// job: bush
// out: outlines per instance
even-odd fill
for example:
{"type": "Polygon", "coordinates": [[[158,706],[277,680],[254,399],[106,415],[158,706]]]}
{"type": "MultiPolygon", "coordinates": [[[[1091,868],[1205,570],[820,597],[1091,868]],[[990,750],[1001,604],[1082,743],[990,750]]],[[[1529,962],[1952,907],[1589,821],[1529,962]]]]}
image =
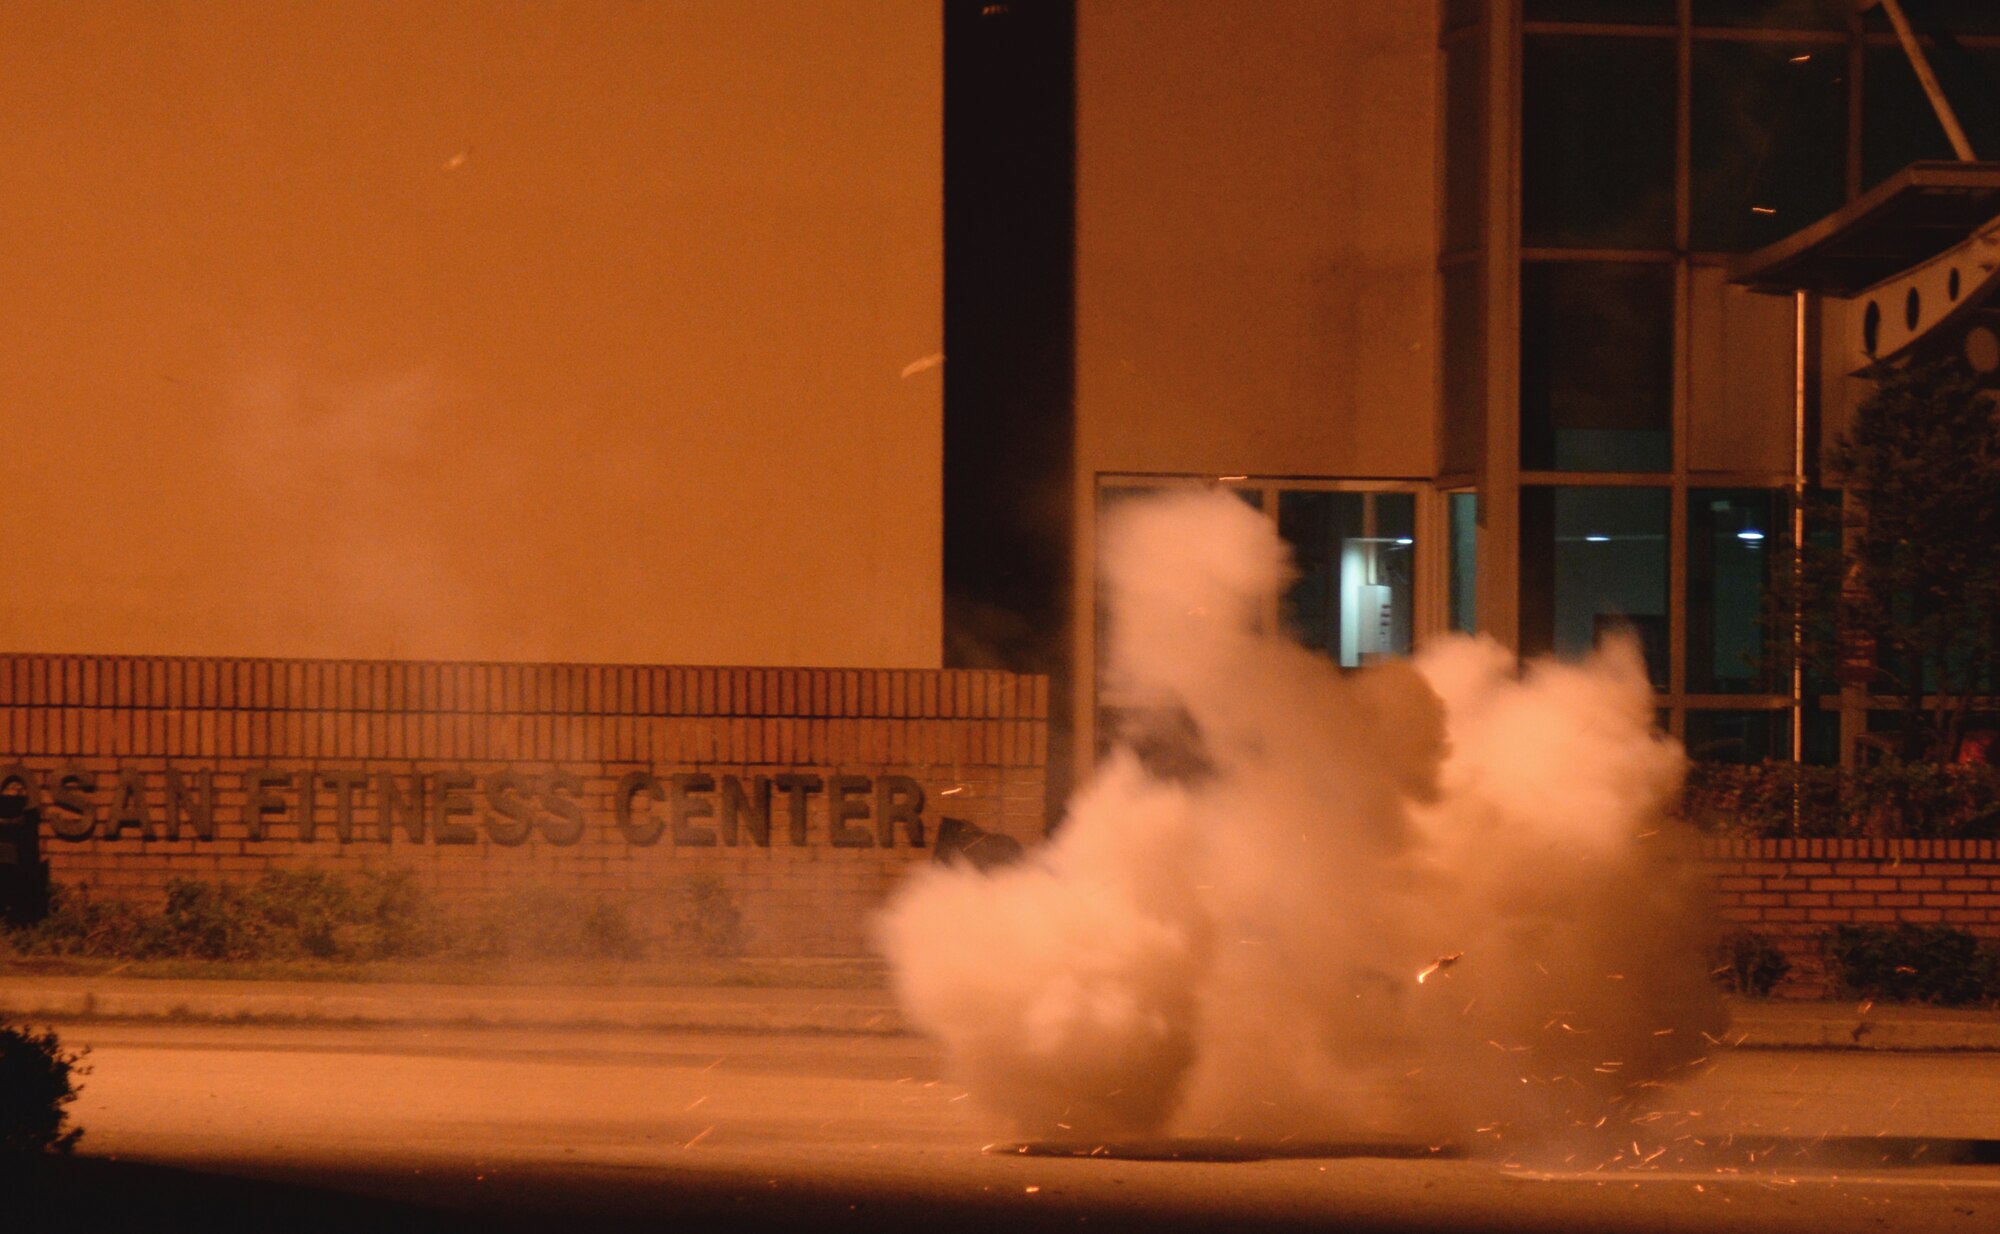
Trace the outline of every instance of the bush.
{"type": "Polygon", "coordinates": [[[443,918],[406,869],[387,872],[367,871],[350,878],[322,871],[269,871],[246,891],[244,909],[264,926],[272,943],[263,954],[324,959],[365,960],[427,955],[444,945],[443,918]]]}
{"type": "Polygon", "coordinates": [[[715,875],[695,874],[683,881],[673,905],[671,936],[676,946],[708,956],[739,955],[746,940],[743,922],[732,891],[715,875]]]}
{"type": "Polygon", "coordinates": [[[80,1054],[63,1050],[54,1031],[35,1032],[0,1023],[0,1155],[52,1152],[68,1154],[82,1134],[80,1128],[65,1129],[70,1105],[76,1097],[76,1077],[84,1072],[80,1054]]]}
{"type": "Polygon", "coordinates": [[[1790,974],[1792,966],[1781,950],[1766,937],[1753,931],[1743,930],[1732,934],[1719,945],[1716,952],[1717,965],[1712,971],[1719,985],[1731,993],[1754,997],[1767,997],[1775,986],[1790,974]]]}
{"type": "MultiPolygon", "coordinates": [[[[462,914],[448,917],[405,870],[344,875],[318,870],[273,870],[246,885],[176,879],[167,884],[165,905],[154,913],[120,901],[96,901],[86,887],[57,887],[52,912],[41,924],[8,933],[5,941],[20,954],[120,958],[189,958],[230,962],[310,959],[353,962],[444,954],[471,959],[556,959],[635,960],[649,953],[651,939],[637,926],[629,901],[545,888],[524,888],[497,896],[462,914]]],[[[732,892],[714,876],[695,875],[674,892],[667,906],[667,939],[676,949],[714,956],[740,954],[745,932],[732,892]]]]}
{"type": "Polygon", "coordinates": [[[1829,969],[1844,997],[1960,1006],[2000,1000],[2000,956],[1967,932],[1949,927],[1904,924],[1892,927],[1848,925],[1838,926],[1825,940],[1829,969]]]}
{"type": "Polygon", "coordinates": [[[523,888],[488,900],[461,932],[455,949],[482,959],[637,959],[647,950],[625,903],[547,888],[523,888]]]}
{"type": "Polygon", "coordinates": [[[1872,768],[1841,769],[1770,762],[1748,765],[1697,764],[1691,768],[1680,806],[1680,815],[1710,834],[1747,838],[1988,838],[2000,836],[2000,768],[1982,765],[1890,764],[1872,768]]]}
{"type": "Polygon", "coordinates": [[[155,913],[122,901],[97,901],[86,887],[55,887],[49,916],[34,926],[13,932],[9,940],[16,951],[32,955],[137,958],[182,957],[230,961],[304,958],[362,960],[429,954],[440,946],[439,914],[406,871],[366,872],[350,877],[319,871],[269,871],[247,886],[176,879],[167,884],[165,905],[155,913]]]}
{"type": "Polygon", "coordinates": [[[1848,774],[1846,789],[1847,809],[1862,834],[1892,838],[1942,838],[1985,839],[2000,835],[2000,769],[1982,765],[1962,765],[1889,764],[1848,774]]]}
{"type": "Polygon", "coordinates": [[[441,949],[445,941],[445,927],[442,912],[416,882],[410,870],[394,870],[385,872],[369,872],[359,879],[357,917],[366,958],[389,958],[429,955],[441,949]]]}
{"type": "Polygon", "coordinates": [[[70,887],[58,885],[51,888],[49,915],[36,925],[9,932],[9,941],[16,950],[26,954],[64,956],[139,956],[152,954],[156,948],[157,918],[134,905],[118,900],[98,901],[92,898],[87,886],[70,887]]]}
{"type": "Polygon", "coordinates": [[[244,960],[292,952],[278,941],[280,935],[273,925],[252,908],[248,894],[234,884],[175,879],[169,882],[152,953],[217,960],[244,960]]]}

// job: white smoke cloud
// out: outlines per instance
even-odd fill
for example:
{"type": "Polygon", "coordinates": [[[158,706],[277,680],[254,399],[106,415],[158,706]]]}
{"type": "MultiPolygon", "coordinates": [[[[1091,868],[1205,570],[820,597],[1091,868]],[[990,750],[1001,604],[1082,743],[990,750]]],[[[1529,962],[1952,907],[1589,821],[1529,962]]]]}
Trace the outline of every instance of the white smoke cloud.
{"type": "Polygon", "coordinates": [[[1146,756],[1119,749],[1070,805],[1064,827],[1020,864],[997,871],[932,869],[911,880],[880,922],[902,1004],[914,1024],[945,1042],[954,1072],[978,1102],[1023,1137],[1078,1139],[1172,1135],[1319,1138],[1398,1135],[1543,1144],[1641,1115],[1655,1086],[1702,1056],[1723,1015],[1706,970],[1709,917],[1687,837],[1663,814],[1684,769],[1679,746],[1653,732],[1650,694],[1636,647],[1621,643],[1580,664],[1536,663],[1524,673],[1490,640],[1444,639],[1414,659],[1348,675],[1261,625],[1291,566],[1270,521],[1225,493],[1180,493],[1124,507],[1106,531],[1105,562],[1112,624],[1109,675],[1119,695],[1159,718],[1146,756]]]}

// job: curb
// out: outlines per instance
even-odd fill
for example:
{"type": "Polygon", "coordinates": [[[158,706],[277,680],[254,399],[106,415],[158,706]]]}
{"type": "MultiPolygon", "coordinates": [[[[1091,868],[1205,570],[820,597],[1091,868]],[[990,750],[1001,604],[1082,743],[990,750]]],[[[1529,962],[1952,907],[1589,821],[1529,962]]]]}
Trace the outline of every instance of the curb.
{"type": "MultiPolygon", "coordinates": [[[[912,1032],[887,991],[784,988],[563,987],[555,988],[361,985],[66,978],[0,980],[0,1019],[19,1021],[102,1021],[350,1026],[428,1026],[840,1034],[895,1036],[912,1032]]],[[[1726,1041],[1731,1048],[1915,1052],[2000,1052],[2000,1013],[1917,1007],[1871,1007],[1865,1012],[1851,1004],[1735,1003],[1726,1041]]]]}
{"type": "Polygon", "coordinates": [[[1740,1016],[1729,1039],[1731,1046],[1748,1049],[1819,1049],[1892,1052],[2000,1051],[2000,1021],[1945,1021],[1854,1016],[1774,1019],[1740,1016]]]}
{"type": "Polygon", "coordinates": [[[20,983],[0,981],[0,1018],[21,1021],[159,1021],[183,1023],[251,1023],[368,1026],[433,1026],[900,1035],[907,1031],[898,1010],[884,998],[872,1000],[845,991],[617,990],[614,994],[578,989],[526,993],[469,990],[465,993],[376,991],[354,986],[332,986],[324,992],[203,988],[202,982],[135,982],[130,985],[20,983]]]}

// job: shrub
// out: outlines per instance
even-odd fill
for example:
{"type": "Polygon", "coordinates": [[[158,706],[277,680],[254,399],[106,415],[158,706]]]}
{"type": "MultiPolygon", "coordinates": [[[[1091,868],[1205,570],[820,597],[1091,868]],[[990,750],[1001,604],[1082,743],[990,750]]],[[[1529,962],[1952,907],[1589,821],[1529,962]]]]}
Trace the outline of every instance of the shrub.
{"type": "Polygon", "coordinates": [[[730,888],[714,875],[696,874],[688,877],[681,885],[672,905],[671,937],[676,946],[705,955],[722,956],[740,954],[746,939],[742,917],[730,888]]]}
{"type": "Polygon", "coordinates": [[[487,901],[460,932],[455,949],[476,958],[594,959],[636,959],[647,949],[625,903],[548,888],[532,887],[512,891],[487,901]]]}
{"type": "Polygon", "coordinates": [[[1839,925],[1825,940],[1829,968],[1844,996],[1959,1006],[2000,999],[2000,956],[1967,932],[1949,927],[1904,924],[1892,926],[1839,925]]]}
{"type": "Polygon", "coordinates": [[[1844,794],[1848,811],[1861,834],[1891,838],[1991,838],[2000,833],[2000,769],[1980,765],[1966,766],[1916,763],[1886,765],[1848,774],[1844,794]]]}
{"type": "Polygon", "coordinates": [[[132,958],[187,957],[228,961],[308,958],[362,960],[428,954],[440,945],[439,913],[406,871],[341,876],[324,871],[269,871],[247,886],[176,879],[167,884],[165,905],[155,913],[118,900],[96,901],[85,886],[54,888],[50,915],[37,925],[12,932],[9,942],[23,954],[132,958]]]}
{"type": "Polygon", "coordinates": [[[1716,953],[1717,966],[1711,972],[1724,989],[1739,995],[1765,997],[1790,974],[1792,966],[1781,950],[1766,937],[1753,931],[1742,930],[1729,935],[1718,947],[1716,953]]]}
{"type": "Polygon", "coordinates": [[[1870,768],[1840,769],[1770,762],[1747,765],[1697,764],[1691,768],[1680,804],[1680,814],[1706,833],[1747,838],[1985,838],[2000,836],[2000,768],[1981,765],[1891,764],[1870,768]]]}
{"type": "Polygon", "coordinates": [[[356,893],[346,879],[318,870],[279,870],[267,872],[248,888],[241,905],[246,915],[261,922],[278,949],[315,958],[332,958],[350,955],[363,947],[356,935],[360,926],[356,893]]]}
{"type": "Polygon", "coordinates": [[[33,926],[11,931],[8,939],[19,953],[38,955],[99,957],[108,956],[127,957],[153,954],[157,943],[158,919],[133,904],[115,900],[98,901],[92,897],[87,886],[56,886],[51,887],[50,914],[33,926]]]}
{"type": "MultiPolygon", "coordinates": [[[[22,954],[132,958],[182,957],[231,962],[308,959],[366,961],[446,953],[472,959],[639,959],[650,949],[626,901],[547,888],[525,888],[492,898],[471,911],[448,917],[405,870],[344,875],[320,870],[274,870],[245,885],[177,879],[169,882],[164,906],[154,913],[120,901],[95,901],[85,887],[57,889],[54,911],[42,924],[12,932],[7,941],[22,954]]],[[[710,955],[736,954],[742,948],[742,922],[729,889],[712,876],[691,878],[669,903],[670,936],[676,945],[710,955]]]]}
{"type": "Polygon", "coordinates": [[[70,1105],[76,1097],[76,1077],[84,1072],[80,1054],[63,1050],[53,1030],[37,1032],[0,1023],[0,1155],[48,1152],[69,1153],[82,1134],[80,1128],[65,1129],[70,1105]]]}
{"type": "Polygon", "coordinates": [[[446,938],[442,912],[417,883],[411,870],[369,871],[357,879],[355,916],[359,934],[357,944],[364,958],[389,958],[429,955],[441,949],[446,938]]]}
{"type": "Polygon", "coordinates": [[[269,940],[263,953],[266,958],[310,957],[322,959],[365,960],[424,955],[438,950],[444,942],[441,915],[407,870],[365,872],[347,877],[316,870],[269,871],[247,889],[242,906],[251,919],[260,922],[269,940]]]}
{"type": "Polygon", "coordinates": [[[159,916],[159,929],[154,953],[217,960],[241,960],[278,957],[290,953],[291,949],[280,942],[278,930],[258,912],[250,896],[235,884],[175,879],[166,884],[166,904],[159,916]]]}

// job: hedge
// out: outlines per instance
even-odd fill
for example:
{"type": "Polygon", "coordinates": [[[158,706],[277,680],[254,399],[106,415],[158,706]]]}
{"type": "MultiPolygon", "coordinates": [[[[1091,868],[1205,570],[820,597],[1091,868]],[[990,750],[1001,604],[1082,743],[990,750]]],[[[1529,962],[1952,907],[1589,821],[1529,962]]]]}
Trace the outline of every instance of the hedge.
{"type": "Polygon", "coordinates": [[[1863,769],[1845,769],[1767,762],[1747,765],[1695,764],[1690,770],[1678,813],[1707,834],[1740,838],[1984,839],[2000,837],[2000,768],[1982,765],[1893,764],[1863,769]]]}

